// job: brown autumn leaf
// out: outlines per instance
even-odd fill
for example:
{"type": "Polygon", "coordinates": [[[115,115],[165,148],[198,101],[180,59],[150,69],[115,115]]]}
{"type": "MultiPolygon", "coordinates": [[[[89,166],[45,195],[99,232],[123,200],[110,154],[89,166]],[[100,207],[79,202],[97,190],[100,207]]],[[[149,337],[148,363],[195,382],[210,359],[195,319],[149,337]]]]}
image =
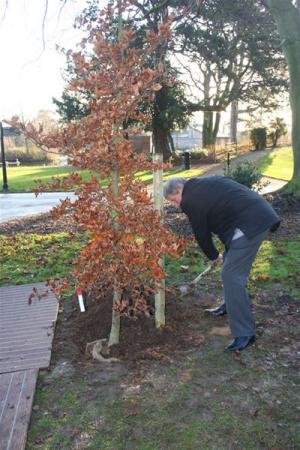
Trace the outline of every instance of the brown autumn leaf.
{"type": "Polygon", "coordinates": [[[157,91],[159,91],[162,87],[163,86],[159,83],[156,83],[152,86],[152,90],[157,91]]]}
{"type": "Polygon", "coordinates": [[[261,281],[266,282],[270,280],[270,277],[268,275],[264,274],[260,275],[259,274],[256,278],[257,281],[261,281]]]}

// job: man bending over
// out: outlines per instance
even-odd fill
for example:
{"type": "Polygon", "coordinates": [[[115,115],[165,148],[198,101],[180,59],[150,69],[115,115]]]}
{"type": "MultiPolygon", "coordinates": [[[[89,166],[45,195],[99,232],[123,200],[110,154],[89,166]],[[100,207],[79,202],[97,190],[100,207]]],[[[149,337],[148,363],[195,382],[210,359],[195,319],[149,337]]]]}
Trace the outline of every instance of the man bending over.
{"type": "Polygon", "coordinates": [[[207,257],[216,265],[223,263],[222,273],[224,305],[209,311],[212,315],[217,316],[228,314],[229,324],[234,340],[225,350],[230,351],[240,351],[244,349],[255,341],[255,327],[246,286],[252,265],[260,245],[270,231],[274,231],[279,227],[280,219],[269,203],[263,197],[244,186],[228,178],[220,176],[193,178],[187,180],[183,178],[171,178],[164,184],[164,197],[172,204],[183,211],[188,217],[196,239],[200,247],[207,257]],[[225,254],[221,256],[214,245],[211,234],[216,234],[225,246],[225,254]]]}

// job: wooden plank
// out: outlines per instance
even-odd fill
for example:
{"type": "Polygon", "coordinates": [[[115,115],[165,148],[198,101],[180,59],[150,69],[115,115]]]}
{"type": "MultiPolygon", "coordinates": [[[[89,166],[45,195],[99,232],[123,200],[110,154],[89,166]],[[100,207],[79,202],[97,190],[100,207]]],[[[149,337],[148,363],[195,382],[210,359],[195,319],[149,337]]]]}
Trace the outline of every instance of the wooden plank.
{"type": "Polygon", "coordinates": [[[3,306],[0,310],[1,314],[2,313],[6,312],[9,316],[8,312],[12,316],[16,314],[16,315],[20,316],[23,314],[31,315],[32,314],[38,315],[39,314],[44,314],[44,312],[48,310],[52,310],[52,306],[53,307],[51,303],[47,303],[45,302],[47,301],[43,300],[41,302],[30,305],[28,305],[24,302],[23,304],[23,302],[18,305],[18,304],[3,306]]]}
{"type": "MultiPolygon", "coordinates": [[[[2,357],[6,357],[4,356],[9,353],[11,354],[15,354],[19,355],[21,350],[23,354],[25,354],[31,351],[31,346],[30,344],[26,346],[22,345],[18,346],[17,348],[13,346],[6,347],[6,348],[1,346],[2,353],[2,357]]],[[[43,343],[45,344],[36,344],[35,349],[35,351],[41,351],[45,349],[51,350],[51,345],[50,347],[48,343],[43,343]]]]}
{"type": "Polygon", "coordinates": [[[11,339],[7,340],[3,339],[1,343],[1,348],[5,349],[8,346],[18,346],[22,347],[24,345],[30,345],[34,342],[35,344],[42,343],[44,343],[43,344],[48,342],[48,337],[43,338],[38,335],[35,337],[31,337],[31,339],[21,337],[13,340],[11,339]]]}
{"type": "Polygon", "coordinates": [[[2,367],[3,373],[2,371],[3,374],[8,373],[16,372],[24,370],[33,369],[37,367],[38,366],[45,368],[47,368],[49,364],[49,358],[44,359],[38,358],[40,359],[36,359],[28,360],[20,362],[16,361],[14,362],[10,362],[6,366],[4,363],[2,367]]]}
{"type": "Polygon", "coordinates": [[[7,391],[8,385],[9,387],[11,383],[13,378],[13,374],[11,373],[6,374],[0,375],[0,419],[1,421],[2,412],[4,405],[6,401],[7,391]]]}
{"type": "Polygon", "coordinates": [[[46,313],[49,309],[52,310],[53,306],[52,304],[47,304],[44,300],[44,304],[40,303],[41,304],[27,305],[23,304],[15,305],[9,305],[5,307],[3,306],[0,310],[1,314],[6,313],[8,317],[14,317],[12,316],[22,317],[20,316],[25,315],[29,316],[33,314],[37,316],[41,314],[42,315],[46,313]]]}
{"type": "Polygon", "coordinates": [[[43,311],[23,311],[21,307],[17,309],[14,311],[9,311],[8,309],[1,311],[0,312],[1,315],[5,314],[7,318],[7,320],[11,320],[16,319],[14,320],[18,321],[22,320],[25,316],[25,318],[29,318],[33,317],[37,318],[42,317],[48,314],[53,308],[53,306],[50,307],[45,307],[44,306],[43,311]]]}
{"type": "Polygon", "coordinates": [[[12,350],[5,350],[1,351],[1,361],[9,360],[11,358],[18,358],[19,360],[23,360],[27,358],[28,354],[31,355],[35,356],[35,358],[38,354],[39,356],[46,352],[51,351],[51,346],[47,345],[49,346],[35,347],[34,349],[30,348],[24,349],[20,352],[20,349],[12,350]]]}
{"type": "Polygon", "coordinates": [[[1,410],[0,423],[1,448],[6,449],[8,448],[9,441],[11,432],[15,419],[16,407],[19,401],[21,391],[22,391],[25,378],[25,371],[17,372],[13,374],[10,384],[7,387],[7,394],[1,410]]]}
{"type": "Polygon", "coordinates": [[[18,286],[11,286],[0,288],[0,450],[25,450],[27,430],[29,422],[38,372],[38,368],[48,368],[50,361],[51,349],[58,309],[57,300],[50,291],[48,297],[39,301],[34,299],[31,305],[28,304],[28,298],[33,288],[45,290],[45,286],[43,283],[18,286]]]}
{"type": "MultiPolygon", "coordinates": [[[[53,324],[46,326],[41,326],[40,323],[30,323],[22,322],[17,326],[13,326],[13,328],[11,323],[10,326],[6,326],[6,324],[0,328],[2,338],[6,334],[10,335],[13,331],[14,335],[23,334],[29,330],[33,331],[48,330],[52,331],[50,330],[53,328],[53,324]],[[21,328],[19,330],[19,327],[23,327],[21,328]]],[[[49,317],[45,316],[45,320],[49,319],[47,318],[49,317]]]]}
{"type": "Polygon", "coordinates": [[[16,372],[11,374],[4,374],[0,375],[0,399],[1,403],[0,410],[0,450],[23,450],[25,447],[27,431],[29,422],[38,372],[38,368],[32,370],[16,372]]]}
{"type": "Polygon", "coordinates": [[[49,290],[47,298],[41,300],[33,299],[32,304],[28,306],[28,298],[34,287],[39,291],[44,291],[45,287],[44,283],[31,284],[16,286],[9,286],[0,288],[0,317],[1,321],[0,326],[0,374],[6,372],[32,368],[46,368],[50,365],[51,349],[58,309],[58,303],[53,293],[49,290]]]}
{"type": "MultiPolygon", "coordinates": [[[[27,344],[25,344],[19,343],[17,349],[15,345],[1,345],[1,350],[2,348],[3,352],[11,351],[17,353],[19,353],[25,350],[32,348],[32,344],[31,342],[27,344]]],[[[38,349],[45,348],[50,348],[48,344],[48,342],[36,341],[36,347],[34,347],[38,349]]]]}
{"type": "Polygon", "coordinates": [[[40,334],[47,336],[51,334],[53,334],[53,326],[49,327],[43,327],[38,324],[33,325],[30,328],[27,324],[23,325],[25,324],[19,326],[17,330],[7,328],[0,329],[1,337],[2,341],[4,341],[6,337],[11,337],[11,339],[14,335],[16,337],[26,335],[24,336],[42,335],[40,334]]]}

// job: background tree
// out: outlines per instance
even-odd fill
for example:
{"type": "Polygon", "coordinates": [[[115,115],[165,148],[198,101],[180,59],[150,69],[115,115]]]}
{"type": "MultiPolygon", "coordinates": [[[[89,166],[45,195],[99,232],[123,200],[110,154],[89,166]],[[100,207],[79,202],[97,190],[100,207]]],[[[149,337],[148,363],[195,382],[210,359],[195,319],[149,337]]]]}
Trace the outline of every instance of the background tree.
{"type": "Polygon", "coordinates": [[[70,121],[75,119],[79,119],[89,114],[91,112],[87,108],[85,99],[81,99],[72,92],[68,92],[66,88],[62,94],[61,99],[53,98],[53,102],[60,117],[61,121],[70,121]]]}
{"type": "Polygon", "coordinates": [[[292,180],[288,184],[286,190],[300,197],[300,81],[300,4],[299,0],[264,0],[263,2],[270,10],[275,19],[281,39],[281,45],[285,55],[289,70],[290,82],[290,102],[292,113],[292,139],[293,145],[294,167],[292,180]]]}
{"type": "MultiPolygon", "coordinates": [[[[157,152],[163,153],[165,161],[169,159],[172,149],[171,131],[178,127],[184,127],[188,121],[191,114],[196,111],[203,111],[203,146],[213,146],[216,141],[220,123],[221,114],[230,104],[237,105],[236,101],[251,103],[253,108],[270,109],[277,105],[273,97],[287,87],[287,82],[284,76],[285,67],[284,58],[281,52],[279,37],[271,15],[262,6],[259,0],[236,0],[229,2],[222,0],[214,0],[210,2],[163,1],[159,2],[151,0],[132,0],[125,20],[137,31],[133,46],[140,48],[147,31],[156,32],[161,23],[166,19],[172,22],[176,45],[170,41],[160,45],[148,60],[149,68],[172,67],[173,85],[161,83],[163,88],[155,94],[153,105],[146,104],[150,108],[152,120],[148,126],[153,132],[153,141],[157,152]],[[178,78],[178,71],[172,58],[174,51],[185,71],[194,83],[193,96],[189,95],[183,83],[178,78]]],[[[62,117],[70,118],[74,114],[87,114],[81,92],[75,99],[73,93],[65,93],[62,101],[55,100],[62,117]]],[[[95,0],[84,10],[81,19],[85,24],[95,23],[99,5],[95,0]]],[[[116,22],[112,18],[112,23],[107,32],[107,37],[111,39],[116,31],[116,22]]],[[[238,108],[232,116],[236,122],[238,118],[238,108]]],[[[141,104],[141,109],[145,112],[145,106],[141,104]]],[[[232,141],[236,140],[235,132],[232,141]]]]}
{"type": "MultiPolygon", "coordinates": [[[[75,188],[78,198],[74,205],[74,218],[88,234],[88,242],[76,262],[76,268],[73,273],[77,286],[85,290],[89,295],[98,297],[113,290],[113,312],[109,346],[119,341],[120,314],[131,316],[147,310],[147,300],[155,291],[165,274],[158,262],[162,254],[178,255],[181,244],[162,224],[158,213],[153,210],[152,202],[143,183],[135,179],[136,171],[151,167],[145,156],[135,154],[126,136],[139,130],[123,127],[131,121],[146,122],[149,118],[139,110],[140,98],[151,101],[154,95],[161,87],[157,80],[162,78],[162,72],[157,72],[144,65],[144,54],[151,54],[161,42],[169,36],[168,27],[161,27],[158,34],[148,33],[142,50],[134,49],[131,44],[134,39],[134,33],[126,28],[120,41],[108,41],[105,35],[115,9],[109,7],[106,16],[102,17],[96,28],[90,30],[90,36],[82,42],[82,50],[71,54],[76,71],[80,76],[71,82],[68,88],[75,93],[88,92],[87,107],[91,113],[79,119],[62,123],[54,132],[46,133],[30,124],[13,123],[43,148],[55,147],[68,156],[71,165],[79,169],[89,169],[93,175],[89,181],[84,181],[79,174],[72,174],[63,181],[57,180],[54,185],[60,185],[65,189],[75,188]],[[108,180],[107,188],[102,187],[103,179],[108,180]]],[[[73,205],[66,199],[56,211],[60,214],[73,205]]]]}
{"type": "Polygon", "coordinates": [[[33,125],[40,126],[42,126],[44,131],[47,132],[51,131],[51,130],[56,128],[57,124],[57,120],[54,116],[54,114],[47,110],[39,110],[36,116],[32,121],[33,125]]]}
{"type": "MultiPolygon", "coordinates": [[[[140,102],[141,111],[146,112],[147,107],[152,119],[146,127],[153,132],[153,142],[157,153],[162,153],[165,161],[170,158],[173,145],[171,131],[178,127],[182,128],[186,126],[192,112],[204,107],[185,98],[184,86],[177,78],[177,70],[171,67],[169,58],[173,45],[171,41],[166,41],[156,48],[155,54],[148,56],[147,63],[151,69],[169,69],[172,74],[172,84],[160,80],[163,88],[156,93],[152,104],[140,102]]],[[[149,32],[157,33],[160,26],[167,21],[175,28],[175,24],[183,18],[188,12],[194,15],[197,8],[197,4],[202,2],[170,1],[164,1],[158,2],[150,0],[132,1],[125,17],[125,22],[136,31],[135,38],[131,45],[136,48],[142,48],[144,37],[149,32]]],[[[54,101],[63,120],[70,120],[88,113],[85,106],[86,102],[86,93],[81,93],[74,98],[74,93],[65,92],[62,99],[54,101]]],[[[99,5],[95,0],[84,10],[79,21],[87,26],[96,23],[99,5]]],[[[107,31],[107,39],[112,39],[116,32],[117,21],[112,17],[111,25],[107,31]]],[[[67,70],[72,80],[78,76],[70,63],[67,70]]]]}
{"type": "Polygon", "coordinates": [[[234,101],[246,102],[267,109],[274,106],[274,96],[287,87],[287,83],[283,76],[285,68],[284,59],[279,47],[280,41],[271,16],[262,6],[259,1],[241,0],[236,0],[229,2],[222,0],[213,0],[200,5],[198,16],[192,19],[188,19],[177,26],[177,33],[181,35],[180,45],[176,50],[186,56],[181,65],[189,68],[188,73],[193,84],[195,95],[202,98],[202,105],[208,110],[204,112],[203,125],[203,145],[208,146],[215,143],[220,123],[220,112],[213,113],[213,109],[223,111],[234,101]]]}
{"type": "Polygon", "coordinates": [[[276,119],[272,120],[269,125],[270,134],[267,136],[271,139],[272,145],[275,148],[277,145],[278,141],[282,136],[287,134],[287,127],[285,122],[283,118],[276,117],[276,119]]]}

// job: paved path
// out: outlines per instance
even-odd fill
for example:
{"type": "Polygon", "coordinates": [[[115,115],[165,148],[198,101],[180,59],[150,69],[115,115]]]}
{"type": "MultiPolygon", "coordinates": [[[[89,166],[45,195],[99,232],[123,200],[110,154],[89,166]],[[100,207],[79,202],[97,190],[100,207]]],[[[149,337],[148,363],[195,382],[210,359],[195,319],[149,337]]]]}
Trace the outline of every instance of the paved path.
{"type": "MultiPolygon", "coordinates": [[[[60,199],[64,199],[68,196],[72,201],[76,198],[73,192],[63,192],[59,193],[46,193],[40,194],[37,198],[34,193],[6,194],[0,194],[0,222],[5,222],[16,218],[47,212],[60,203],[60,199]]],[[[256,162],[264,156],[269,155],[279,150],[265,150],[261,151],[254,151],[243,154],[231,160],[231,167],[234,168],[236,164],[245,161],[256,162]]],[[[286,181],[264,177],[262,181],[269,183],[261,190],[262,194],[273,192],[283,187],[286,183],[286,181]]],[[[198,166],[204,171],[204,176],[219,175],[224,175],[224,162],[221,163],[198,166]]]]}
{"type": "Polygon", "coordinates": [[[60,203],[60,199],[62,200],[68,197],[73,201],[76,198],[74,193],[70,192],[61,192],[55,193],[42,193],[36,197],[34,193],[0,194],[0,222],[3,222],[20,217],[32,215],[40,213],[47,212],[60,203]]]}
{"type": "MultiPolygon", "coordinates": [[[[262,150],[260,151],[252,151],[239,155],[235,157],[231,155],[230,167],[235,168],[237,164],[247,161],[254,163],[258,161],[263,157],[269,155],[279,150],[262,150]]],[[[220,162],[222,163],[212,164],[208,165],[205,171],[205,175],[223,175],[224,173],[225,162],[220,162]]]]}
{"type": "MultiPolygon", "coordinates": [[[[274,150],[265,150],[248,152],[244,154],[238,156],[232,159],[229,166],[233,169],[240,163],[247,161],[253,162],[254,163],[258,161],[263,157],[271,154],[278,151],[278,149],[274,150]]],[[[288,181],[273,178],[269,177],[262,177],[261,181],[265,186],[261,189],[260,193],[264,194],[277,191],[286,185],[288,181]]],[[[224,175],[224,170],[225,164],[223,161],[222,163],[212,164],[202,167],[202,169],[204,172],[203,176],[224,175]]]]}
{"type": "Polygon", "coordinates": [[[51,349],[58,308],[57,302],[53,294],[49,292],[48,296],[39,300],[33,298],[30,305],[27,300],[34,287],[41,293],[46,290],[44,283],[37,283],[28,285],[0,287],[0,318],[1,322],[0,333],[0,450],[24,450],[26,443],[27,429],[29,423],[39,368],[48,368],[50,363],[51,349]]]}

